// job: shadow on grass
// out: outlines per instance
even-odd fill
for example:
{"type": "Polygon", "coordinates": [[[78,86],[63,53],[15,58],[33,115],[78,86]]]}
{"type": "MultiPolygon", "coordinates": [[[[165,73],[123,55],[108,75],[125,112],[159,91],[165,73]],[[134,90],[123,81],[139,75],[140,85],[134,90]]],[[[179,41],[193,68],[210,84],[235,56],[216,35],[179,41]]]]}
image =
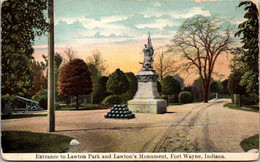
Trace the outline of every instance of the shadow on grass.
{"type": "Polygon", "coordinates": [[[2,120],[13,119],[25,118],[36,117],[40,117],[47,116],[47,114],[13,114],[9,115],[2,115],[1,118],[2,120]]]}
{"type": "Polygon", "coordinates": [[[2,148],[4,153],[62,153],[66,152],[69,148],[70,144],[70,142],[73,138],[71,137],[60,135],[55,134],[39,133],[23,131],[2,131],[2,148]]]}

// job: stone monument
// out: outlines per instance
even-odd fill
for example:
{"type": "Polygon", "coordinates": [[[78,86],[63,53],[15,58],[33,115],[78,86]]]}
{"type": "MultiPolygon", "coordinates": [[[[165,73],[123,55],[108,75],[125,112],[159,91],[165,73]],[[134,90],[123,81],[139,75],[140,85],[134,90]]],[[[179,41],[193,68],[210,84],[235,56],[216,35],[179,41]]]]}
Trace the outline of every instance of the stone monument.
{"type": "Polygon", "coordinates": [[[128,107],[132,112],[139,113],[147,113],[158,114],[165,113],[166,111],[167,102],[163,99],[161,99],[159,94],[157,90],[157,84],[158,76],[152,66],[154,52],[151,40],[150,34],[148,34],[148,42],[143,50],[144,54],[144,60],[142,64],[142,68],[136,76],[138,81],[138,89],[135,95],[133,100],[128,101],[128,107]]]}

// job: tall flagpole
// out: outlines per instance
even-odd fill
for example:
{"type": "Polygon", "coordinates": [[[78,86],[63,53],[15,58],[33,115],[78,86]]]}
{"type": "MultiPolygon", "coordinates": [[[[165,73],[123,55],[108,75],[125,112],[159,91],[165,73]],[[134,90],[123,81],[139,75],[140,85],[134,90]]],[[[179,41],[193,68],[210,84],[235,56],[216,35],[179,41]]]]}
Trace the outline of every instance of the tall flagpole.
{"type": "Polygon", "coordinates": [[[48,44],[48,132],[54,132],[55,130],[55,85],[55,81],[54,76],[55,78],[54,71],[54,8],[53,1],[55,0],[48,0],[48,11],[49,25],[48,44]]]}

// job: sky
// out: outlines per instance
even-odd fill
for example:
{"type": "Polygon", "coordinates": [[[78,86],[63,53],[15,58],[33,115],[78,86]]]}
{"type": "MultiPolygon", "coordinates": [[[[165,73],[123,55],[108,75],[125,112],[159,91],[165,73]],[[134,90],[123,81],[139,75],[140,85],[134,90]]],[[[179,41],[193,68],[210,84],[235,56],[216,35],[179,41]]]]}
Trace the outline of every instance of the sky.
{"type": "MultiPolygon", "coordinates": [[[[236,30],[239,23],[244,21],[243,15],[245,14],[243,8],[237,8],[240,1],[236,0],[206,1],[196,0],[192,1],[176,0],[54,0],[55,18],[55,51],[63,55],[66,48],[71,48],[77,52],[77,56],[85,61],[92,52],[97,49],[101,52],[103,57],[106,61],[107,67],[107,75],[119,68],[125,72],[134,72],[136,75],[142,66],[138,63],[143,61],[142,49],[147,42],[148,32],[150,32],[154,48],[156,52],[166,48],[166,46],[171,44],[171,40],[180,26],[185,20],[198,15],[207,16],[214,16],[220,19],[224,25],[228,25],[236,30]]],[[[47,55],[47,36],[41,36],[36,39],[34,46],[35,51],[34,56],[37,60],[42,60],[41,55],[47,55]]],[[[229,60],[232,56],[224,56],[219,58],[219,61],[216,66],[215,71],[222,73],[226,76],[231,72],[227,65],[230,63],[220,64],[229,60]]],[[[182,74],[184,78],[190,75],[182,74]]],[[[187,84],[193,79],[188,79],[187,84]]]]}

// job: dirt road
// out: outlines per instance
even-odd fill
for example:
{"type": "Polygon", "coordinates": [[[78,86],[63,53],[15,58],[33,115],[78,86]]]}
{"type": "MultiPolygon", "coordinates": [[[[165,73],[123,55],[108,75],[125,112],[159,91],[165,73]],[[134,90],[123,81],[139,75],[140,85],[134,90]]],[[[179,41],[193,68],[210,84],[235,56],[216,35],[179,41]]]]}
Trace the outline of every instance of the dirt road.
{"type": "MultiPolygon", "coordinates": [[[[70,136],[76,138],[81,144],[70,148],[69,152],[243,152],[242,148],[239,146],[239,142],[248,137],[258,133],[259,127],[259,114],[254,112],[235,110],[224,108],[223,104],[230,102],[227,98],[207,103],[202,103],[188,104],[168,107],[166,114],[136,114],[136,118],[131,120],[117,119],[105,119],[104,116],[108,110],[78,111],[56,111],[56,133],[70,136]]],[[[38,117],[34,118],[14,119],[2,121],[2,130],[25,130],[37,132],[47,132],[47,117],[38,117]]]]}

